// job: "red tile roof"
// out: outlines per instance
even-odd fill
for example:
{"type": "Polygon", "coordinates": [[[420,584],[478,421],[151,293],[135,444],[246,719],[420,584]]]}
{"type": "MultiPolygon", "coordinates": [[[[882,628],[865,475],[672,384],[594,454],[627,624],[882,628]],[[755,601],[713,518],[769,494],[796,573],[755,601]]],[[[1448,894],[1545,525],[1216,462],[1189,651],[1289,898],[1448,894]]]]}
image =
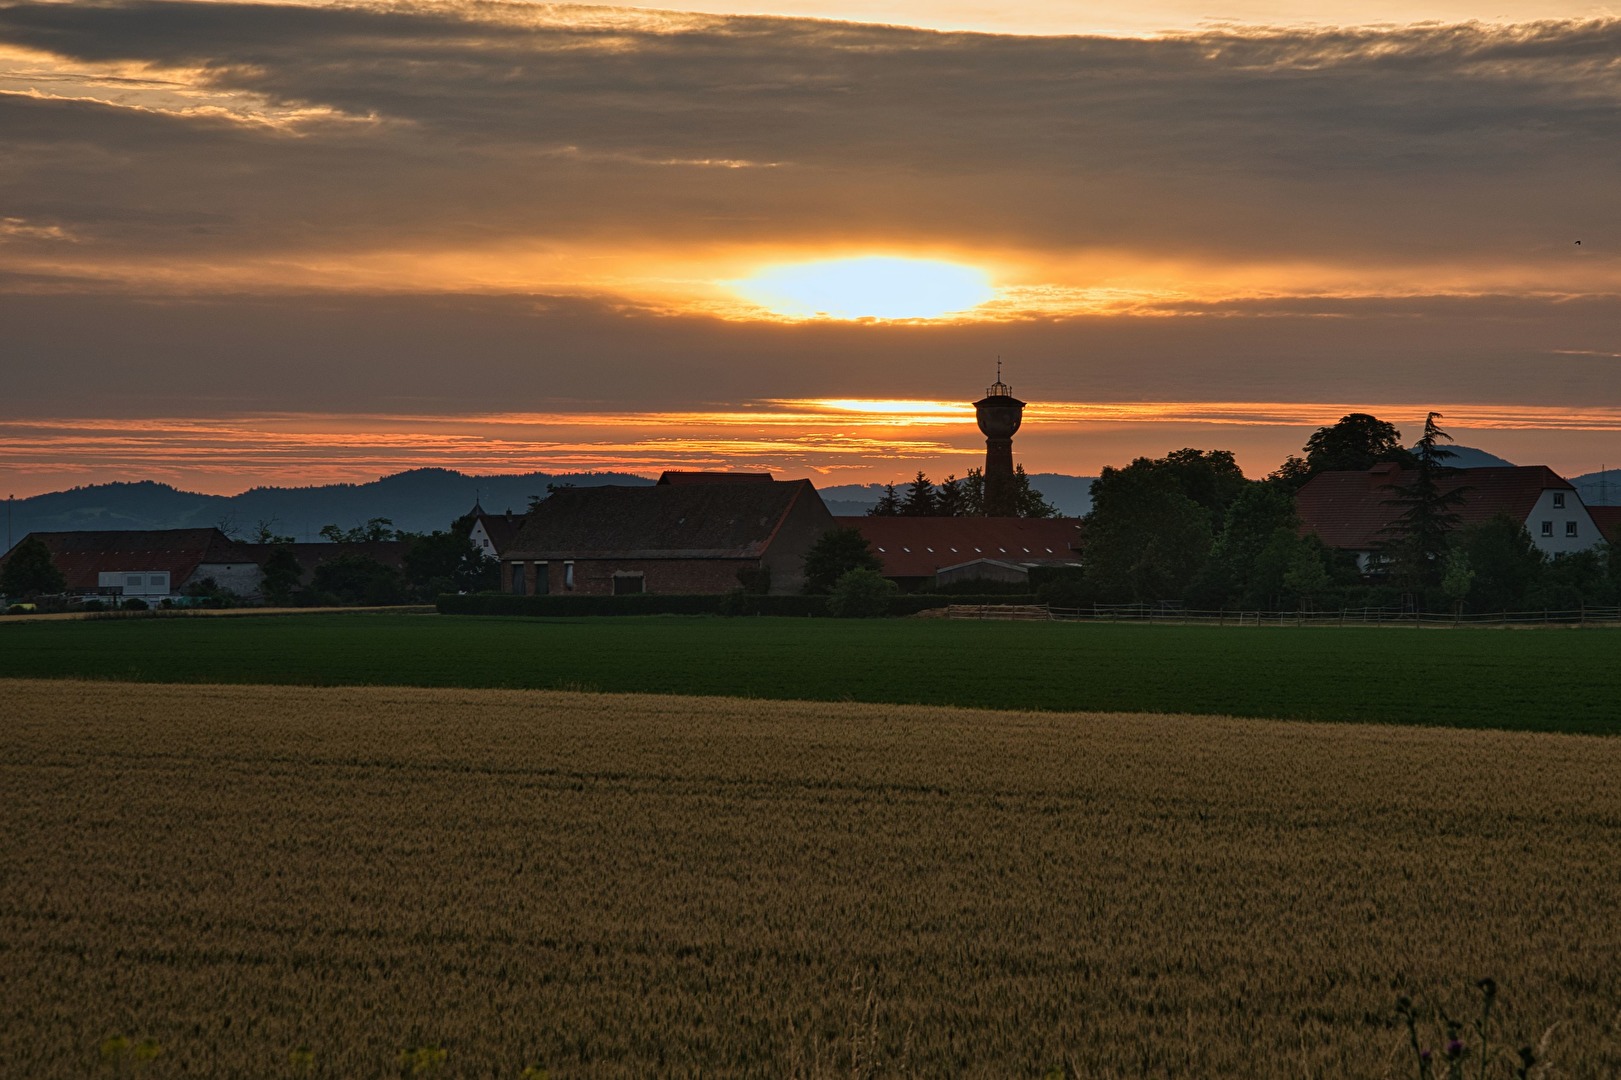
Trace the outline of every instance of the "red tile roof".
{"type": "MultiPolygon", "coordinates": [[[[1365,471],[1332,471],[1317,473],[1296,495],[1296,507],[1303,533],[1314,533],[1330,547],[1358,551],[1374,550],[1390,538],[1384,530],[1401,514],[1401,508],[1390,501],[1396,498],[1396,488],[1411,481],[1412,472],[1388,465],[1365,471]]],[[[1448,490],[1465,489],[1464,501],[1453,508],[1463,526],[1481,524],[1503,513],[1517,522],[1525,522],[1545,489],[1574,490],[1573,485],[1545,466],[1463,468],[1453,473],[1448,483],[1448,490]]]]}
{"type": "Polygon", "coordinates": [[[657,485],[725,484],[744,483],[768,483],[773,481],[773,475],[769,473],[685,471],[677,470],[667,470],[660,475],[657,485]]]}
{"type": "Polygon", "coordinates": [[[1604,537],[1613,544],[1621,544],[1621,506],[1610,506],[1606,505],[1594,506],[1587,506],[1590,515],[1604,537]]]}
{"type": "Polygon", "coordinates": [[[165,530],[115,530],[30,533],[31,537],[42,541],[51,552],[54,564],[63,573],[70,591],[98,589],[100,573],[135,572],[168,572],[172,589],[178,590],[203,563],[217,564],[257,562],[252,546],[232,540],[215,528],[165,530]]]}
{"type": "Polygon", "coordinates": [[[503,514],[493,514],[479,510],[474,515],[476,520],[481,523],[492,544],[497,555],[508,550],[520,531],[525,519],[525,515],[503,514]]]}
{"type": "Polygon", "coordinates": [[[601,486],[558,489],[531,510],[505,559],[757,559],[763,557],[796,504],[802,500],[821,500],[808,480],[764,482],[672,484],[641,487],[601,486]]]}
{"type": "Polygon", "coordinates": [[[1048,519],[964,517],[860,516],[834,518],[841,527],[854,527],[862,533],[883,562],[885,577],[932,577],[939,569],[987,557],[1021,564],[1038,563],[1077,563],[1081,521],[1073,518],[1048,519]]]}

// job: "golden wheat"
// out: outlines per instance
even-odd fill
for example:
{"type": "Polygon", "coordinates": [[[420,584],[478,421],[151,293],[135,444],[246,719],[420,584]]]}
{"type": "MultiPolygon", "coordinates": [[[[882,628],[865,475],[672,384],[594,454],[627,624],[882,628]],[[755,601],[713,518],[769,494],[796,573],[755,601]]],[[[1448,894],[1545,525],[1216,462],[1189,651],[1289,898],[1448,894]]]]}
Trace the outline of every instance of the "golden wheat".
{"type": "Polygon", "coordinates": [[[275,688],[1,681],[0,1074],[46,1080],[120,1068],[145,1076],[799,1076],[1372,1077],[1405,1074],[1391,1004],[1400,991],[1443,993],[1460,1006],[1475,977],[1498,979],[1504,1026],[1530,1040],[1553,1028],[1546,1052],[1564,1077],[1621,1075],[1621,739],[1153,716],[1012,714],[924,708],[471,690],[275,688]]]}

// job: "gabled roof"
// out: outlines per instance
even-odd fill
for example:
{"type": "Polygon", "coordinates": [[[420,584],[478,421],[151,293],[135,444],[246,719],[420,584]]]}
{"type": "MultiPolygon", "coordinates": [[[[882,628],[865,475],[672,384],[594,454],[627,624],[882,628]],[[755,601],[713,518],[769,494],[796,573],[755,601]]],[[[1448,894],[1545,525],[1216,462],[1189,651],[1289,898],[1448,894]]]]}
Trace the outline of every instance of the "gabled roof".
{"type": "Polygon", "coordinates": [[[215,528],[166,530],[121,530],[30,533],[30,537],[42,541],[51,552],[54,564],[63,573],[69,590],[97,589],[101,573],[132,572],[169,572],[171,587],[177,588],[189,579],[201,563],[221,564],[258,561],[252,553],[253,546],[232,540],[215,528]]]}
{"type": "Polygon", "coordinates": [[[665,470],[656,483],[662,485],[765,483],[773,482],[773,474],[766,472],[757,473],[737,472],[716,472],[665,470]]]}
{"type": "Polygon", "coordinates": [[[529,512],[511,550],[503,555],[514,559],[665,558],[756,559],[763,555],[797,501],[820,498],[809,480],[671,484],[642,487],[605,486],[559,489],[529,512]]]}
{"type": "Polygon", "coordinates": [[[836,517],[837,525],[859,529],[883,563],[885,577],[931,577],[940,569],[983,558],[1008,561],[1022,565],[1075,563],[1079,561],[1080,519],[1068,518],[1036,519],[1030,518],[878,516],[836,517]]]}
{"type": "MultiPolygon", "coordinates": [[[[1325,471],[1314,476],[1296,495],[1296,508],[1303,532],[1316,534],[1328,547],[1361,551],[1375,550],[1390,539],[1386,530],[1403,511],[1391,501],[1397,498],[1396,489],[1413,481],[1413,471],[1386,464],[1367,471],[1325,471]]],[[[1574,491],[1572,484],[1545,466],[1464,468],[1451,472],[1443,483],[1448,491],[1464,489],[1464,500],[1453,508],[1463,526],[1482,524],[1501,514],[1524,523],[1546,489],[1574,491]]]]}
{"type": "Polygon", "coordinates": [[[521,530],[525,515],[503,514],[493,514],[476,507],[472,516],[482,525],[498,554],[509,549],[521,530]]]}
{"type": "Polygon", "coordinates": [[[1604,537],[1612,544],[1621,544],[1621,506],[1612,506],[1606,505],[1594,506],[1588,505],[1587,510],[1604,537]]]}

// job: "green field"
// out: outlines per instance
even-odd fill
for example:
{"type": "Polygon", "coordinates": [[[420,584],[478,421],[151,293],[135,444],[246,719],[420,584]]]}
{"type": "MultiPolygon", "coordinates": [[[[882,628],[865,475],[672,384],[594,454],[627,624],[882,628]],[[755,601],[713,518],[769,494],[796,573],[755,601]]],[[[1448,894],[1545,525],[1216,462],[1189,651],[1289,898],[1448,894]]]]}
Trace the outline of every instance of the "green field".
{"type": "Polygon", "coordinates": [[[950,705],[1004,709],[1147,711],[1621,734],[1621,634],[1605,630],[1569,631],[1227,628],[916,620],[735,619],[682,617],[537,619],[384,614],[327,614],[285,617],[128,619],[0,623],[0,677],[93,678],[133,681],[502,687],[950,705]]]}

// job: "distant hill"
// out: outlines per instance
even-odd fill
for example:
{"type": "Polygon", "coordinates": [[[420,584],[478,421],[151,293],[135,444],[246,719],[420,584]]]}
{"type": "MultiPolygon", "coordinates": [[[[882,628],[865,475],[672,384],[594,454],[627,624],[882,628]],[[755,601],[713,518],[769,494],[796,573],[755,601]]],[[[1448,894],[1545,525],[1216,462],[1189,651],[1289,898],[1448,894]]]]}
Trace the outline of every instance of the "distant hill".
{"type": "Polygon", "coordinates": [[[14,541],[33,531],[187,528],[223,525],[245,536],[261,521],[272,522],[276,532],[312,540],[323,525],[356,526],[374,517],[390,518],[397,528],[420,533],[443,528],[472,507],[476,497],[489,512],[524,511],[531,495],[545,496],[548,483],[593,486],[606,484],[649,485],[651,479],[626,473],[470,475],[447,469],[423,468],[390,475],[368,483],[285,488],[258,487],[234,496],[199,494],[150,481],[93,485],[16,500],[12,507],[11,533],[14,541]]]}
{"type": "Polygon", "coordinates": [[[1570,478],[1584,503],[1591,505],[1621,505],[1621,468],[1598,471],[1570,478]]]}
{"type": "Polygon", "coordinates": [[[1460,445],[1446,447],[1453,452],[1454,456],[1446,461],[1447,465],[1457,468],[1513,467],[1514,463],[1485,451],[1475,448],[1460,445]]]}

